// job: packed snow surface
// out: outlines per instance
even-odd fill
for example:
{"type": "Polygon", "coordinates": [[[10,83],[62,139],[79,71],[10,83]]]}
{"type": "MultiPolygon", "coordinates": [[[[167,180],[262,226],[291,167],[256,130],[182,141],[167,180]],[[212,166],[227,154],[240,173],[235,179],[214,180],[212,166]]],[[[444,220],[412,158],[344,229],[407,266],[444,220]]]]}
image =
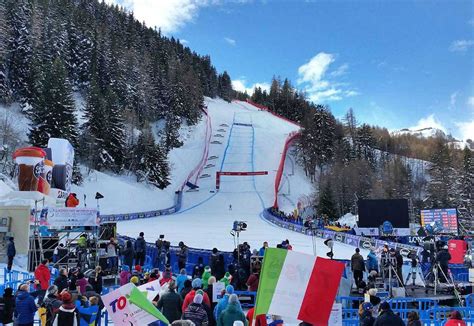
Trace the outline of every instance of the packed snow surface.
{"type": "MultiPolygon", "coordinates": [[[[312,238],[308,236],[274,226],[262,218],[262,211],[274,203],[274,180],[285,141],[290,132],[297,130],[296,126],[278,118],[249,104],[242,102],[228,103],[222,100],[208,99],[206,101],[212,123],[212,135],[221,134],[212,138],[209,152],[208,167],[203,170],[198,181],[199,191],[184,193],[182,210],[177,214],[147,219],[119,222],[118,229],[119,234],[135,237],[143,230],[147,242],[154,242],[160,234],[164,234],[166,239],[175,245],[180,241],[184,241],[190,247],[226,250],[230,251],[234,249],[234,239],[230,233],[234,220],[245,221],[249,227],[240,234],[240,243],[246,241],[254,248],[260,248],[264,240],[268,241],[270,246],[275,246],[283,240],[288,239],[296,251],[313,253],[312,238]],[[216,182],[216,171],[248,172],[255,171],[268,171],[268,175],[258,176],[221,176],[220,191],[215,192],[216,182]]],[[[349,258],[353,253],[354,247],[341,244],[337,244],[334,250],[336,258],[349,258]]],[[[317,246],[317,254],[324,257],[327,251],[322,239],[315,239],[317,246]]],[[[297,182],[291,187],[298,188],[297,182]]]]}

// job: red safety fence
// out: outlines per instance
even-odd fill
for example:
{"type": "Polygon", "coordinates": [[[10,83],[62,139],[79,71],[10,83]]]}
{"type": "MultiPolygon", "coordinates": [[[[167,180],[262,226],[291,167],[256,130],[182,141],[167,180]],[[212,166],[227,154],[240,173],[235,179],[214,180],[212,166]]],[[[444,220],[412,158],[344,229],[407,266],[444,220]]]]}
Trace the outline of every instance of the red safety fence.
{"type": "Polygon", "coordinates": [[[281,156],[279,165],[275,178],[274,198],[274,202],[273,206],[274,208],[278,208],[278,192],[280,185],[283,172],[285,164],[286,157],[288,150],[293,142],[301,136],[300,132],[295,131],[289,134],[285,142],[284,148],[281,156]]]}
{"type": "Polygon", "coordinates": [[[184,181],[180,189],[182,192],[187,182],[194,178],[193,183],[197,185],[198,178],[202,171],[207,161],[209,152],[209,145],[211,140],[212,134],[212,129],[211,118],[208,112],[205,106],[202,110],[206,117],[206,127],[204,147],[203,153],[199,162],[193,170],[189,173],[187,177],[184,181]]]}

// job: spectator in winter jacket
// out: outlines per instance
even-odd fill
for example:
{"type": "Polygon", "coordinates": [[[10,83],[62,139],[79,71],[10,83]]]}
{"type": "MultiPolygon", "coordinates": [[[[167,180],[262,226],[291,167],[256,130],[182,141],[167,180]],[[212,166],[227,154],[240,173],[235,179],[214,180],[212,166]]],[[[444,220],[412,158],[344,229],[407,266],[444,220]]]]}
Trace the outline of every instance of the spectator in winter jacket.
{"type": "Polygon", "coordinates": [[[183,302],[188,293],[190,293],[192,290],[192,281],[189,279],[184,282],[184,285],[182,289],[179,294],[183,300],[183,302]]]}
{"type": "Polygon", "coordinates": [[[263,257],[265,252],[266,248],[268,248],[268,242],[265,241],[259,251],[259,256],[262,257],[263,257]]]}
{"type": "Polygon", "coordinates": [[[4,290],[3,298],[2,296],[0,299],[0,305],[3,306],[3,313],[0,314],[0,324],[2,324],[6,325],[12,323],[13,323],[13,316],[15,309],[15,298],[13,295],[13,290],[10,286],[4,290]]]}
{"type": "MultiPolygon", "coordinates": [[[[186,296],[183,303],[182,310],[182,311],[186,311],[187,306],[192,303],[197,291],[201,289],[202,287],[202,280],[200,279],[194,279],[192,282],[192,289],[186,296]]],[[[203,295],[203,302],[209,307],[211,306],[209,297],[205,292],[203,295]]]]}
{"type": "Polygon", "coordinates": [[[360,256],[360,250],[361,249],[357,248],[355,249],[355,253],[351,258],[351,268],[356,286],[359,287],[360,282],[363,280],[363,273],[365,269],[364,259],[363,258],[361,254],[360,256]]]}
{"type": "Polygon", "coordinates": [[[122,266],[122,271],[121,271],[119,276],[120,282],[120,286],[122,286],[128,283],[131,276],[131,274],[128,266],[127,265],[123,265],[125,266],[122,266]]]}
{"type": "Polygon", "coordinates": [[[201,278],[202,279],[203,289],[206,290],[207,290],[208,285],[208,281],[211,276],[212,276],[211,271],[211,267],[209,266],[205,266],[204,271],[201,278]]]}
{"type": "Polygon", "coordinates": [[[419,315],[418,314],[416,311],[412,311],[408,313],[407,318],[408,319],[407,326],[422,326],[419,315]]]}
{"type": "Polygon", "coordinates": [[[67,197],[66,199],[65,206],[71,208],[77,207],[79,204],[79,200],[77,197],[76,193],[70,193],[67,197]]]}
{"type": "Polygon", "coordinates": [[[122,252],[123,260],[123,265],[128,266],[130,272],[131,269],[132,270],[135,254],[134,248],[133,248],[131,240],[127,240],[126,243],[124,251],[122,252]]]}
{"type": "Polygon", "coordinates": [[[186,268],[185,270],[184,268],[180,270],[180,274],[177,276],[176,281],[177,289],[177,293],[181,293],[181,292],[184,287],[184,285],[185,281],[189,279],[189,278],[186,272],[186,268]]]}
{"type": "Polygon", "coordinates": [[[93,296],[88,299],[82,295],[81,300],[76,300],[75,303],[76,308],[79,314],[79,321],[80,319],[79,326],[94,326],[97,319],[97,316],[99,312],[99,298],[94,296],[93,296]]]}
{"type": "Polygon", "coordinates": [[[182,300],[179,294],[176,293],[176,285],[174,281],[170,281],[168,289],[160,298],[156,305],[157,307],[163,314],[168,320],[171,323],[176,320],[179,320],[182,314],[182,300]]]}
{"type": "Polygon", "coordinates": [[[45,325],[47,326],[51,326],[53,322],[54,318],[62,303],[61,298],[60,300],[58,289],[56,285],[53,285],[48,288],[46,296],[43,301],[43,305],[45,309],[45,325]]]}
{"type": "Polygon", "coordinates": [[[376,326],[405,326],[403,320],[390,309],[390,305],[386,302],[382,302],[380,306],[380,314],[373,325],[376,326]]]}
{"type": "Polygon", "coordinates": [[[68,289],[69,285],[69,281],[67,269],[63,268],[62,267],[59,271],[59,275],[54,281],[54,285],[56,285],[58,289],[58,293],[61,293],[64,289],[68,289]]]}
{"type": "Polygon", "coordinates": [[[378,273],[378,262],[377,257],[375,253],[373,248],[371,248],[369,253],[367,257],[367,270],[368,272],[375,271],[378,273]]]}
{"type": "Polygon", "coordinates": [[[367,293],[369,296],[370,300],[369,302],[375,307],[379,305],[381,301],[381,300],[377,295],[377,290],[376,288],[372,288],[368,290],[367,293]]]}
{"type": "MultiPolygon", "coordinates": [[[[214,310],[214,316],[216,320],[218,320],[221,313],[227,308],[229,301],[230,296],[234,293],[234,289],[232,285],[228,285],[225,290],[225,294],[224,295],[219,301],[214,310]]],[[[240,302],[239,305],[240,310],[242,310],[241,306],[240,308],[240,302]]]]}
{"type": "Polygon", "coordinates": [[[138,237],[135,242],[134,247],[136,260],[136,264],[142,266],[144,265],[146,254],[146,243],[144,237],[144,232],[140,232],[138,237]]]}
{"type": "Polygon", "coordinates": [[[20,286],[20,287],[16,295],[15,308],[14,312],[15,318],[15,323],[19,326],[33,326],[34,318],[37,308],[33,297],[29,293],[29,284],[24,284],[20,286]]]}
{"type": "Polygon", "coordinates": [[[104,274],[102,270],[101,266],[96,266],[94,273],[88,278],[88,282],[92,287],[96,293],[100,294],[102,293],[103,285],[103,278],[104,274]]]}
{"type": "Polygon", "coordinates": [[[445,325],[446,326],[466,326],[466,324],[463,320],[461,315],[459,311],[454,311],[450,313],[449,319],[445,325]]]}
{"type": "Polygon", "coordinates": [[[203,296],[199,294],[198,294],[193,297],[193,302],[189,304],[183,314],[183,319],[192,321],[196,326],[199,326],[204,325],[202,326],[208,325],[208,316],[203,306],[203,296]]]}
{"type": "Polygon", "coordinates": [[[359,314],[360,326],[373,326],[375,321],[375,319],[373,316],[373,305],[369,302],[365,302],[360,305],[359,310],[359,314]]]}
{"type": "Polygon", "coordinates": [[[448,268],[449,260],[451,260],[451,256],[449,252],[448,251],[448,246],[444,246],[438,253],[436,257],[437,262],[438,261],[442,271],[439,276],[440,282],[445,283],[447,282],[446,277],[444,277],[448,275],[448,268]]]}
{"type": "Polygon", "coordinates": [[[199,256],[198,259],[197,264],[194,266],[192,275],[192,279],[198,278],[201,277],[204,272],[205,267],[203,262],[203,258],[199,256]]]}
{"type": "Polygon", "coordinates": [[[53,322],[53,326],[79,326],[79,313],[72,299],[72,295],[67,291],[63,291],[61,294],[61,298],[63,302],[59,309],[53,322]]]}
{"type": "Polygon", "coordinates": [[[233,294],[229,296],[228,304],[226,308],[219,316],[217,320],[217,325],[222,326],[233,325],[234,322],[239,320],[247,326],[247,321],[245,316],[240,307],[240,303],[239,303],[237,295],[233,294]]]}
{"type": "Polygon", "coordinates": [[[107,245],[106,249],[108,260],[108,267],[112,273],[116,273],[118,265],[118,245],[114,237],[111,237],[110,240],[107,245]]]}
{"type": "Polygon", "coordinates": [[[37,287],[36,295],[39,299],[39,304],[41,304],[43,298],[49,286],[50,278],[51,280],[51,275],[50,271],[48,267],[49,261],[45,258],[37,268],[36,268],[34,273],[35,279],[38,282],[37,287]]]}
{"type": "Polygon", "coordinates": [[[86,286],[89,284],[87,280],[82,272],[79,272],[77,277],[76,284],[76,288],[77,292],[81,295],[84,295],[86,291],[86,286]]]}
{"type": "Polygon", "coordinates": [[[211,270],[215,271],[217,268],[217,263],[219,259],[219,252],[217,248],[213,248],[212,251],[209,261],[209,264],[211,268],[211,270]]]}
{"type": "Polygon", "coordinates": [[[16,254],[16,250],[13,237],[10,237],[7,246],[7,256],[8,260],[7,267],[8,271],[11,271],[13,263],[13,260],[16,254]]]}
{"type": "Polygon", "coordinates": [[[231,284],[232,278],[231,274],[228,272],[226,272],[223,278],[222,277],[219,281],[225,284],[225,286],[227,286],[231,284]]]}
{"type": "Polygon", "coordinates": [[[179,243],[179,247],[180,249],[178,253],[178,268],[180,269],[182,268],[186,268],[186,264],[188,255],[188,249],[186,245],[181,241],[179,243]]]}
{"type": "MultiPolygon", "coordinates": [[[[215,269],[212,270],[215,277],[217,278],[215,279],[220,279],[224,276],[226,272],[225,267],[225,258],[223,254],[219,254],[218,259],[215,265],[215,269]]],[[[212,267],[210,268],[212,269],[212,267]]]]}
{"type": "MultiPolygon", "coordinates": [[[[267,322],[265,313],[260,315],[256,316],[253,326],[267,326],[267,322]]],[[[254,316],[254,312],[255,308],[253,307],[249,310],[248,311],[246,317],[248,324],[248,325],[252,325],[252,321],[254,316]]]]}
{"type": "Polygon", "coordinates": [[[207,286],[206,292],[209,298],[210,298],[211,304],[211,311],[213,311],[217,303],[213,302],[213,284],[216,283],[216,278],[213,276],[211,276],[208,281],[208,288],[207,286]]]}
{"type": "Polygon", "coordinates": [[[256,292],[258,288],[259,280],[259,275],[258,270],[254,268],[246,283],[247,287],[248,287],[248,291],[256,292]]]}
{"type": "Polygon", "coordinates": [[[171,268],[169,267],[167,267],[163,273],[162,275],[162,279],[160,281],[160,285],[162,286],[167,283],[171,282],[173,280],[172,275],[171,268]]]}

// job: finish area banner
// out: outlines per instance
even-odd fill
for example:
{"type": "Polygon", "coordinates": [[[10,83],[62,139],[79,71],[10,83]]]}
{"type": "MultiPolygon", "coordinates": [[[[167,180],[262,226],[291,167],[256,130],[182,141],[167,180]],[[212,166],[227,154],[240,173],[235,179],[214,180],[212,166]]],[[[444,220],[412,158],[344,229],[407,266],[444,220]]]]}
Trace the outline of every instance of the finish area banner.
{"type": "Polygon", "coordinates": [[[72,226],[70,227],[91,226],[98,226],[100,223],[97,212],[97,209],[91,208],[49,208],[46,218],[46,225],[54,228],[57,227],[65,227],[72,226]]]}

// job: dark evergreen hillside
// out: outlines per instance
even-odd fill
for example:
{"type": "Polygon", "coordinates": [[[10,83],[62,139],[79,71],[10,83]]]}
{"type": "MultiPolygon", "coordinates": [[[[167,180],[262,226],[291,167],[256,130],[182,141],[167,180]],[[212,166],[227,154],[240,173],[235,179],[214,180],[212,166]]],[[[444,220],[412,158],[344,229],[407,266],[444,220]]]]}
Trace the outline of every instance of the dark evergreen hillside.
{"type": "MultiPolygon", "coordinates": [[[[138,177],[164,188],[168,175],[157,177],[161,173],[167,174],[169,169],[166,159],[167,153],[170,149],[181,145],[177,131],[182,122],[194,124],[200,119],[204,96],[214,97],[218,95],[229,101],[234,96],[229,75],[225,72],[218,76],[209,56],[201,56],[181,44],[178,40],[161,35],[160,31],[147,27],[135,19],[133,15],[116,6],[109,6],[98,0],[2,0],[0,6],[0,102],[6,104],[20,102],[32,122],[29,138],[32,145],[45,146],[48,137],[65,137],[78,147],[80,158],[92,168],[113,170],[119,172],[125,169],[140,173],[138,177]],[[139,142],[126,134],[125,129],[138,130],[146,134],[141,140],[149,139],[149,122],[166,119],[163,144],[158,144],[159,149],[154,153],[136,150],[139,142]],[[86,122],[80,127],[74,113],[73,92],[79,92],[86,101],[86,122]],[[162,167],[151,170],[155,164],[162,167]]],[[[147,148],[153,149],[154,144],[147,144],[147,148]]]]}

